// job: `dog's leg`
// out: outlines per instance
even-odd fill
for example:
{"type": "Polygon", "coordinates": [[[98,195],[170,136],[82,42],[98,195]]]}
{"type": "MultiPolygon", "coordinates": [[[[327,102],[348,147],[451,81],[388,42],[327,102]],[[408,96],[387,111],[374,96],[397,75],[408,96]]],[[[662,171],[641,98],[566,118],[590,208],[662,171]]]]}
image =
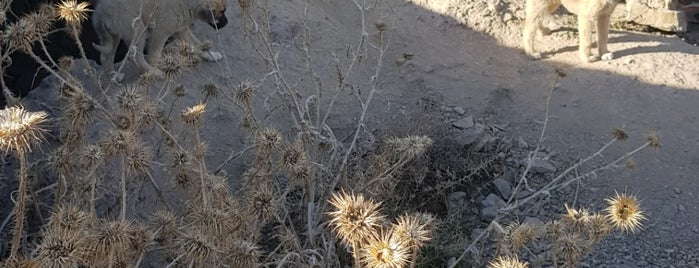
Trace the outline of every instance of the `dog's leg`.
{"type": "Polygon", "coordinates": [[[543,25],[543,19],[551,12],[555,11],[560,5],[560,1],[554,0],[527,0],[526,2],[525,17],[526,15],[523,33],[523,45],[526,54],[535,59],[542,58],[541,54],[534,49],[535,39],[538,33],[545,35],[551,31],[543,25]]]}
{"type": "Polygon", "coordinates": [[[578,16],[578,21],[579,43],[579,56],[581,61],[586,62],[591,62],[597,60],[597,58],[591,54],[591,43],[592,27],[593,21],[585,16],[578,16]]]}
{"type": "Polygon", "coordinates": [[[151,70],[159,76],[161,76],[165,74],[157,67],[160,63],[160,61],[164,47],[167,41],[169,36],[162,34],[152,34],[150,38],[148,45],[148,61],[151,70]]]}
{"type": "Polygon", "coordinates": [[[599,55],[602,60],[610,60],[614,58],[613,53],[608,51],[607,45],[608,41],[608,36],[610,19],[610,15],[602,15],[598,17],[597,23],[598,49],[599,55]]]}

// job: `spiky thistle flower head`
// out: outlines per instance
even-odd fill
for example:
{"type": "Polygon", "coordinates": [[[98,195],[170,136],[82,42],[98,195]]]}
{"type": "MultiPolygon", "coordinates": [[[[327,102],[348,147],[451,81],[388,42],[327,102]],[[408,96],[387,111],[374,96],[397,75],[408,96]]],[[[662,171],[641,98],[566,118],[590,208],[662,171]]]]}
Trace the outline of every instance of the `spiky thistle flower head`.
{"type": "Polygon", "coordinates": [[[433,143],[432,139],[426,136],[409,136],[404,138],[389,138],[386,142],[394,153],[400,157],[403,157],[407,159],[412,159],[419,156],[429,148],[433,143]]]}
{"type": "Polygon", "coordinates": [[[627,140],[629,136],[628,135],[624,130],[617,128],[616,127],[613,131],[613,134],[615,138],[622,141],[627,140]]]}
{"type": "Polygon", "coordinates": [[[189,205],[187,209],[184,220],[187,223],[212,233],[220,237],[234,232],[239,227],[240,221],[229,211],[218,208],[206,208],[196,205],[189,205]]]}
{"type": "Polygon", "coordinates": [[[47,121],[47,115],[44,111],[34,112],[27,111],[21,106],[12,106],[0,111],[0,148],[7,153],[10,149],[19,152],[31,151],[32,145],[44,140],[44,135],[46,131],[41,125],[47,121]]]}
{"type": "Polygon", "coordinates": [[[173,244],[177,234],[177,230],[179,225],[179,219],[172,212],[160,210],[155,212],[151,219],[149,224],[153,230],[158,230],[154,238],[160,245],[168,247],[173,244]]]}
{"type": "Polygon", "coordinates": [[[248,193],[247,193],[244,201],[248,210],[248,215],[252,216],[260,222],[264,222],[267,220],[277,216],[279,212],[278,203],[278,198],[272,186],[265,182],[260,182],[260,183],[252,187],[248,193]]]}
{"type": "Polygon", "coordinates": [[[624,232],[629,231],[633,233],[641,227],[641,221],[646,219],[643,212],[640,208],[639,202],[635,196],[624,193],[615,192],[615,196],[611,198],[607,198],[606,200],[609,205],[605,210],[607,218],[609,219],[614,227],[624,232]]]}
{"type": "Polygon", "coordinates": [[[132,240],[132,223],[129,221],[115,221],[101,220],[91,229],[90,236],[88,239],[88,246],[91,252],[95,254],[93,257],[97,259],[104,257],[111,252],[125,252],[130,248],[130,244],[132,240]]]}
{"type": "Polygon", "coordinates": [[[400,216],[392,227],[391,231],[396,237],[401,239],[403,243],[411,248],[415,248],[417,249],[421,248],[424,244],[432,239],[432,233],[431,222],[419,214],[405,214],[400,216]]]}
{"type": "Polygon", "coordinates": [[[85,260],[87,250],[85,247],[85,241],[84,237],[80,231],[74,231],[50,229],[44,236],[41,242],[37,248],[37,255],[35,259],[38,263],[40,267],[52,268],[71,267],[79,267],[85,260]]]}
{"type": "Polygon", "coordinates": [[[155,239],[155,234],[146,228],[146,226],[141,223],[134,223],[133,228],[130,229],[130,250],[133,252],[137,252],[139,253],[146,252],[148,247],[152,245],[155,239]]]}
{"type": "Polygon", "coordinates": [[[182,61],[182,58],[176,55],[170,53],[166,53],[161,56],[160,62],[160,66],[165,75],[169,79],[173,79],[180,75],[184,70],[186,63],[182,61]]]}
{"type": "Polygon", "coordinates": [[[135,171],[138,174],[149,174],[153,159],[153,154],[151,148],[142,143],[138,142],[134,146],[130,146],[126,153],[127,163],[131,170],[135,171]]]}
{"type": "Polygon", "coordinates": [[[589,225],[587,229],[587,233],[589,238],[595,243],[601,241],[605,237],[610,234],[613,229],[613,227],[608,219],[603,215],[599,213],[595,213],[590,216],[589,225]]]}
{"type": "Polygon", "coordinates": [[[219,89],[218,88],[215,84],[211,83],[207,83],[202,87],[202,91],[206,97],[216,97],[218,94],[219,89]]]}
{"type": "Polygon", "coordinates": [[[110,130],[100,143],[102,150],[105,154],[109,156],[113,156],[119,154],[128,153],[128,150],[137,144],[137,140],[133,131],[123,130],[110,130]]]}
{"type": "Polygon", "coordinates": [[[384,232],[381,234],[372,236],[362,247],[360,253],[360,258],[368,267],[383,268],[400,268],[405,266],[410,263],[410,247],[405,244],[403,240],[391,232],[384,232]]]}
{"type": "Polygon", "coordinates": [[[56,207],[51,215],[48,226],[51,230],[64,231],[67,233],[72,233],[70,232],[78,233],[82,232],[88,225],[90,221],[89,214],[73,206],[67,205],[61,205],[56,207]]]}
{"type": "Polygon", "coordinates": [[[661,146],[660,140],[658,135],[656,131],[652,131],[647,137],[648,143],[649,146],[654,148],[659,149],[661,146]]]}
{"type": "Polygon", "coordinates": [[[330,224],[339,237],[345,242],[349,244],[354,244],[362,242],[377,235],[377,231],[385,217],[380,215],[378,209],[381,203],[365,199],[362,194],[353,194],[342,191],[339,193],[334,193],[329,203],[336,209],[328,213],[331,219],[330,224]]]}
{"type": "Polygon", "coordinates": [[[281,133],[277,129],[271,128],[267,128],[261,131],[258,131],[255,137],[254,145],[259,155],[266,155],[278,148],[281,143],[283,138],[281,133]]]}
{"type": "Polygon", "coordinates": [[[525,245],[529,243],[535,239],[537,235],[536,228],[532,224],[526,223],[522,224],[518,222],[514,222],[509,224],[504,228],[504,232],[498,242],[498,246],[501,251],[506,252],[510,254],[515,254],[525,245]]]}
{"type": "Polygon", "coordinates": [[[81,86],[75,87],[66,86],[62,94],[65,100],[64,115],[71,128],[82,128],[90,123],[94,116],[93,116],[97,106],[97,101],[93,99],[90,95],[85,93],[81,86]]]}
{"type": "Polygon", "coordinates": [[[185,96],[186,92],[186,89],[184,85],[180,84],[179,85],[173,88],[173,92],[176,97],[181,97],[185,96]]]}
{"type": "Polygon", "coordinates": [[[488,268],[527,268],[529,263],[520,261],[516,255],[514,256],[499,256],[495,259],[490,261],[488,264],[488,268]]]}
{"type": "Polygon", "coordinates": [[[76,0],[65,0],[60,3],[56,5],[58,13],[58,17],[60,18],[69,24],[77,25],[81,23],[88,18],[87,12],[92,10],[88,9],[90,3],[86,2],[79,2],[76,0]]]}
{"type": "Polygon", "coordinates": [[[577,233],[572,233],[568,232],[563,234],[556,240],[552,243],[552,247],[554,252],[557,256],[562,258],[569,264],[577,264],[581,259],[590,245],[590,244],[577,233]]]}
{"type": "Polygon", "coordinates": [[[256,91],[256,87],[252,80],[245,80],[239,84],[236,92],[235,93],[235,97],[238,102],[242,104],[250,104],[254,95],[255,89],[256,91]]]}
{"type": "Polygon", "coordinates": [[[567,213],[562,215],[562,222],[568,226],[572,230],[576,232],[582,232],[587,228],[591,215],[588,209],[585,208],[577,209],[569,207],[567,204],[564,204],[567,213]]]}
{"type": "Polygon", "coordinates": [[[200,103],[196,105],[188,108],[180,115],[184,123],[191,127],[200,127],[203,122],[204,113],[206,108],[206,104],[200,103]]]}
{"type": "Polygon", "coordinates": [[[142,106],[142,102],[145,94],[142,87],[137,84],[129,84],[120,88],[118,96],[118,102],[121,108],[126,111],[132,114],[139,110],[142,106]]]}
{"type": "Polygon", "coordinates": [[[175,48],[176,54],[180,57],[187,67],[194,67],[200,63],[200,58],[197,54],[197,47],[191,43],[177,40],[175,44],[175,48]]]}
{"type": "Polygon", "coordinates": [[[95,167],[101,163],[104,159],[104,153],[99,145],[93,144],[89,144],[91,145],[84,146],[79,155],[80,163],[89,168],[95,167]]]}
{"type": "Polygon", "coordinates": [[[46,4],[41,4],[37,11],[28,14],[25,18],[29,21],[29,25],[31,25],[35,27],[34,31],[40,38],[49,32],[56,17],[56,13],[54,8],[50,5],[46,4]]]}
{"type": "Polygon", "coordinates": [[[245,240],[237,240],[232,243],[227,251],[227,257],[229,261],[234,267],[249,268],[255,267],[258,262],[261,252],[259,247],[253,243],[245,240]]]}
{"type": "Polygon", "coordinates": [[[22,18],[17,21],[9,24],[5,26],[5,29],[2,33],[2,38],[10,48],[16,49],[25,53],[31,53],[34,41],[36,41],[39,35],[36,27],[31,23],[33,22],[26,18],[22,18]]]}
{"type": "Polygon", "coordinates": [[[184,259],[192,263],[192,261],[202,267],[209,261],[216,257],[217,253],[219,250],[212,241],[211,237],[205,234],[204,231],[198,228],[192,228],[185,231],[186,232],[181,232],[180,235],[176,241],[176,246],[180,254],[183,254],[184,259]]]}

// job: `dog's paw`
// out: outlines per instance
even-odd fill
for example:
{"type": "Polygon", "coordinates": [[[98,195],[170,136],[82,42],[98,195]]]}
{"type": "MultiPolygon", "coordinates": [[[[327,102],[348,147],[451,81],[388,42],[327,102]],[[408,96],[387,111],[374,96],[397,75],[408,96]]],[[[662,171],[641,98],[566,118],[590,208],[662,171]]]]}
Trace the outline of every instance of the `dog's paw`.
{"type": "Polygon", "coordinates": [[[207,61],[211,62],[215,62],[221,60],[223,57],[221,53],[220,52],[212,51],[205,51],[201,53],[201,58],[207,61]]]}
{"type": "Polygon", "coordinates": [[[582,55],[581,53],[580,58],[581,62],[590,63],[590,62],[594,62],[599,60],[599,57],[594,55],[582,55]]]}
{"type": "Polygon", "coordinates": [[[539,60],[543,58],[543,55],[541,53],[537,52],[533,52],[531,53],[527,53],[528,58],[531,60],[536,61],[534,60],[539,60]]]}
{"type": "Polygon", "coordinates": [[[601,57],[602,60],[607,61],[614,59],[614,54],[612,52],[609,52],[602,54],[601,57]]]}

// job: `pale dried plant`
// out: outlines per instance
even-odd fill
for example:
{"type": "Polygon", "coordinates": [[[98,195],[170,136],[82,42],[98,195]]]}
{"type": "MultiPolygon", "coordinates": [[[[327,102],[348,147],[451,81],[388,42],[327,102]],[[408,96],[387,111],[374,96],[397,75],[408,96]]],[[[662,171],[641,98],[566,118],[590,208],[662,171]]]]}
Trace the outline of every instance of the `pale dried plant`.
{"type": "Polygon", "coordinates": [[[31,152],[31,148],[44,140],[45,130],[42,125],[47,121],[48,116],[44,111],[32,112],[26,110],[21,106],[13,106],[0,110],[0,149],[6,154],[10,151],[14,151],[19,159],[18,194],[15,205],[13,209],[14,219],[13,235],[11,243],[10,259],[18,258],[21,254],[21,240],[25,223],[25,212],[27,188],[27,166],[26,153],[31,152]]]}
{"type": "Polygon", "coordinates": [[[606,200],[609,205],[605,210],[606,216],[612,223],[614,227],[624,232],[636,232],[641,226],[641,222],[646,219],[637,199],[634,195],[630,195],[625,193],[621,193],[615,192],[615,196],[607,199],[606,200]]]}
{"type": "Polygon", "coordinates": [[[361,260],[367,267],[386,268],[400,268],[405,267],[411,262],[410,257],[410,247],[407,240],[403,239],[392,232],[382,232],[371,237],[364,243],[362,243],[360,254],[361,260]]]}

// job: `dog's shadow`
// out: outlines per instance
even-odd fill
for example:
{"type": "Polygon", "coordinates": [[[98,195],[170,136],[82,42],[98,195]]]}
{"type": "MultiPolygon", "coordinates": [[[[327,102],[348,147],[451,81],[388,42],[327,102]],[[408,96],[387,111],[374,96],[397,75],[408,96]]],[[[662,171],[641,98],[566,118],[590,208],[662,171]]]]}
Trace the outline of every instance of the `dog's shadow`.
{"type": "MultiPolygon", "coordinates": [[[[676,37],[668,37],[655,35],[643,34],[632,32],[610,30],[610,34],[615,34],[616,36],[610,37],[609,42],[610,44],[617,43],[625,43],[629,42],[634,43],[642,43],[655,44],[653,45],[641,45],[619,50],[613,51],[615,58],[620,58],[625,56],[652,53],[675,52],[695,55],[699,54],[699,50],[691,44],[681,40],[676,37]],[[685,49],[677,50],[677,46],[671,46],[675,42],[681,42],[686,44],[685,49]]],[[[577,37],[576,38],[576,45],[563,47],[553,51],[542,53],[547,57],[556,54],[566,52],[573,52],[578,50],[577,37]]],[[[577,28],[567,27],[561,27],[551,31],[551,34],[562,32],[577,32],[577,28]]],[[[592,42],[593,52],[596,52],[597,42],[592,42]]],[[[592,35],[596,37],[596,33],[592,35]]]]}

